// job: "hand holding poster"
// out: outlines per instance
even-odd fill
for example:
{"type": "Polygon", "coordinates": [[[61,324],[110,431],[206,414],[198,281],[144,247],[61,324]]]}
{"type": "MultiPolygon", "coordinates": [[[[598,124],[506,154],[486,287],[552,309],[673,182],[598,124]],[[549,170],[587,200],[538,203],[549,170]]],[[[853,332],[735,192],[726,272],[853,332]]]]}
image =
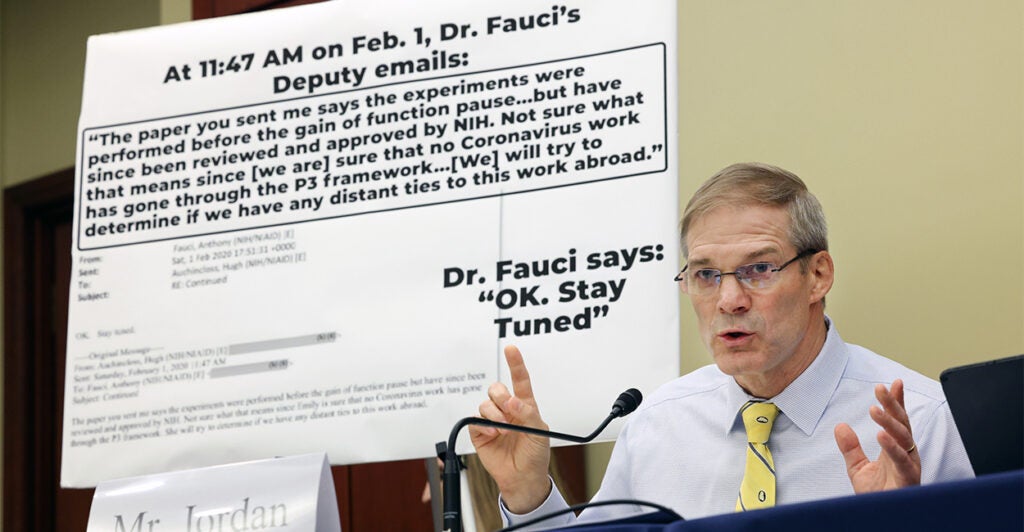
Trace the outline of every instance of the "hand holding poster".
{"type": "Polygon", "coordinates": [[[456,419],[474,413],[490,382],[505,378],[500,347],[515,342],[527,354],[539,399],[553,428],[587,432],[615,394],[630,385],[649,390],[677,373],[677,295],[667,281],[676,271],[674,5],[667,2],[633,7],[606,1],[567,4],[451,2],[441,10],[398,0],[366,6],[340,2],[91,38],[80,126],[62,485],[81,486],[109,478],[326,449],[335,464],[428,456],[456,419]]]}

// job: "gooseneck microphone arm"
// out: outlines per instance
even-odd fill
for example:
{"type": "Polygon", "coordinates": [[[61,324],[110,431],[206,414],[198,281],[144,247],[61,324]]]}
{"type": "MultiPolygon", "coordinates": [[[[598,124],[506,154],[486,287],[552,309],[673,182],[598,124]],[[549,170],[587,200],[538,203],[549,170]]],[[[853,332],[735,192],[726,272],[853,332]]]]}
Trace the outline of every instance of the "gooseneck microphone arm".
{"type": "Polygon", "coordinates": [[[637,390],[632,388],[619,395],[607,417],[591,434],[583,437],[494,421],[478,417],[469,417],[461,419],[454,425],[447,442],[438,442],[436,446],[438,456],[444,460],[443,485],[443,503],[444,529],[453,532],[462,532],[461,511],[460,461],[455,451],[457,437],[462,428],[469,425],[476,425],[493,427],[579,443],[584,443],[594,440],[614,418],[626,416],[637,408],[642,400],[642,394],[637,390]]]}

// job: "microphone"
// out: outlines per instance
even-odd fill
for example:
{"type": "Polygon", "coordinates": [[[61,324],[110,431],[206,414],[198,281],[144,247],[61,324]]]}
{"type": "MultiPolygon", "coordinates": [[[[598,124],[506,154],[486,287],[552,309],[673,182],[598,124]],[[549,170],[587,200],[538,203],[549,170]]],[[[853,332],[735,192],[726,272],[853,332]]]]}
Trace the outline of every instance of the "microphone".
{"type": "Polygon", "coordinates": [[[642,393],[634,388],[630,388],[619,395],[612,407],[611,411],[601,424],[590,434],[583,437],[494,421],[478,417],[469,417],[459,420],[453,428],[447,442],[441,441],[436,444],[437,455],[444,461],[443,480],[443,503],[444,529],[453,532],[461,532],[460,468],[461,463],[455,451],[457,437],[462,428],[469,425],[487,426],[580,443],[590,442],[600,434],[613,419],[631,414],[642,402],[642,393]]]}

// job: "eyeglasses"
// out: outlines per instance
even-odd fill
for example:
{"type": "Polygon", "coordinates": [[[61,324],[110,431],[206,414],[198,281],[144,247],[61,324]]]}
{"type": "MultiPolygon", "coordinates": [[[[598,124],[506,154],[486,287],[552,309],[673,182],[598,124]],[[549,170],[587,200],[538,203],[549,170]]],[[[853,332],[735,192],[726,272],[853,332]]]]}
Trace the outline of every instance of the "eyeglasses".
{"type": "Polygon", "coordinates": [[[704,268],[688,272],[688,263],[674,279],[678,282],[682,282],[682,288],[685,293],[697,295],[702,295],[713,292],[719,287],[723,276],[735,275],[737,280],[745,287],[753,289],[764,289],[772,286],[777,279],[776,273],[781,271],[793,262],[817,253],[821,250],[809,249],[801,252],[793,258],[777,267],[773,262],[760,262],[741,266],[732,272],[722,272],[718,269],[704,268]]]}

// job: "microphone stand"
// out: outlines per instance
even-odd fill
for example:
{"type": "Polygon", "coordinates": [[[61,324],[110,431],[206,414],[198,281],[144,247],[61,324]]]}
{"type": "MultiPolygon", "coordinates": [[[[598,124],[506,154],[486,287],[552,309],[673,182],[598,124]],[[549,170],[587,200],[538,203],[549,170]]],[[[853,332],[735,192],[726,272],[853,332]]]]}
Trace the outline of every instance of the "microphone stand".
{"type": "Polygon", "coordinates": [[[462,532],[460,487],[461,479],[460,474],[461,462],[455,451],[457,437],[462,428],[469,425],[487,426],[580,443],[590,442],[600,434],[613,419],[627,415],[637,408],[642,400],[642,395],[638,390],[631,388],[621,394],[615,402],[610,413],[592,433],[584,437],[494,421],[478,417],[469,417],[459,420],[452,429],[447,442],[441,441],[436,444],[437,455],[444,460],[443,481],[444,529],[453,532],[462,532]]]}

